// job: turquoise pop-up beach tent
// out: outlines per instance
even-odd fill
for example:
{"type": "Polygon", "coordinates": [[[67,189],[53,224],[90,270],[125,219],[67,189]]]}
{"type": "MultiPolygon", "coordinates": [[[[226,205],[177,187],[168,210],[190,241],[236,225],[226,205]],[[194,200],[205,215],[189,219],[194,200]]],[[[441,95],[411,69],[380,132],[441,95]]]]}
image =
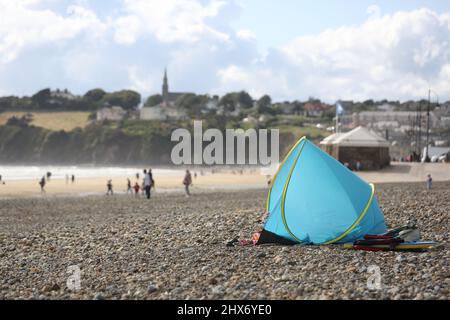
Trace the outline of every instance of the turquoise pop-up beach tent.
{"type": "Polygon", "coordinates": [[[339,162],[316,146],[306,138],[302,138],[291,150],[281,165],[273,181],[267,200],[267,211],[269,215],[259,239],[258,244],[272,243],[289,244],[318,244],[347,243],[362,238],[367,234],[381,234],[387,232],[383,214],[376,199],[374,185],[368,184],[339,162]]]}

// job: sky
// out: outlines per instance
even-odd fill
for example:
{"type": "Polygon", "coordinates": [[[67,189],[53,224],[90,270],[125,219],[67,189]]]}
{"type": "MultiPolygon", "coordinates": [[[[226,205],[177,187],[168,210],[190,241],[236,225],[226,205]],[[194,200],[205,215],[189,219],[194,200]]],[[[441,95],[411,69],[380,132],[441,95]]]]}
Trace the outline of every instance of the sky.
{"type": "Polygon", "coordinates": [[[108,91],[127,89],[138,90],[144,97],[160,92],[164,68],[168,69],[170,90],[203,94],[223,94],[231,91],[246,90],[256,99],[268,93],[274,101],[303,100],[314,97],[331,103],[338,100],[386,99],[403,101],[426,98],[429,87],[436,93],[441,101],[450,100],[450,0],[314,0],[42,0],[0,0],[0,95],[31,95],[45,87],[67,89],[76,94],[82,94],[93,88],[102,88],[108,91]]]}

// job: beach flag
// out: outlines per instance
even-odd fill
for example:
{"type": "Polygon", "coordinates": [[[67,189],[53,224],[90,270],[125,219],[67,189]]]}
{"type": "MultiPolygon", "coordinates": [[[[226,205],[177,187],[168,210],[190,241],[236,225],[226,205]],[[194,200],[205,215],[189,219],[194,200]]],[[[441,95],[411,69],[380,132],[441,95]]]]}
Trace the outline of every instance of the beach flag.
{"type": "Polygon", "coordinates": [[[368,184],[338,161],[323,151],[305,138],[302,138],[292,149],[281,165],[274,179],[267,198],[266,207],[269,216],[260,237],[258,244],[270,243],[291,244],[317,244],[347,243],[362,238],[368,234],[376,235],[386,233],[386,227],[383,214],[380,209],[376,198],[374,185],[368,184]]]}
{"type": "Polygon", "coordinates": [[[336,115],[338,116],[344,114],[345,111],[342,105],[338,102],[336,104],[336,115]]]}
{"type": "Polygon", "coordinates": [[[339,116],[343,114],[344,114],[345,111],[343,107],[340,103],[341,102],[337,102],[336,105],[336,123],[335,132],[338,133],[339,133],[340,129],[339,116]]]}

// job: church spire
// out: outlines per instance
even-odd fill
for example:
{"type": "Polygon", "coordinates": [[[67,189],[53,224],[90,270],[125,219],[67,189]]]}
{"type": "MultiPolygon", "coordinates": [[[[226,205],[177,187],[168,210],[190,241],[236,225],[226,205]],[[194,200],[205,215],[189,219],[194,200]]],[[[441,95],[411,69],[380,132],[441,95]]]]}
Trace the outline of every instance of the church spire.
{"type": "Polygon", "coordinates": [[[169,90],[168,81],[167,72],[167,68],[165,68],[164,75],[162,90],[162,93],[163,101],[167,102],[169,97],[169,90]]]}

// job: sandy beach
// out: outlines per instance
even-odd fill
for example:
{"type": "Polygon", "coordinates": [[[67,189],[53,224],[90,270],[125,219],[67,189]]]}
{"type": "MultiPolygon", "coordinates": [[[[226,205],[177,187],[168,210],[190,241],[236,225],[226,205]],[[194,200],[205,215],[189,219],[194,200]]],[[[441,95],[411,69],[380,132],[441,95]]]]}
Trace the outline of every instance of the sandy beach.
{"type": "Polygon", "coordinates": [[[411,217],[416,218],[424,239],[438,241],[442,246],[424,253],[366,252],[346,250],[337,245],[316,247],[306,246],[283,247],[273,246],[226,248],[226,241],[235,237],[248,238],[257,226],[256,219],[264,208],[266,189],[217,192],[198,192],[191,199],[175,193],[158,193],[151,201],[124,196],[56,197],[0,199],[0,299],[273,299],[448,299],[450,279],[449,270],[450,254],[448,247],[449,236],[450,182],[437,182],[433,191],[426,192],[422,183],[394,184],[377,184],[377,195],[389,226],[403,225],[411,217]],[[73,292],[67,289],[68,267],[76,265],[81,269],[81,291],[73,292]],[[380,267],[382,286],[380,290],[368,290],[369,266],[380,267]]]}
{"type": "MultiPolygon", "coordinates": [[[[394,163],[389,167],[379,171],[370,171],[356,172],[360,177],[370,183],[424,182],[428,174],[432,175],[434,181],[450,181],[450,164],[440,163],[436,164],[394,163]]],[[[238,169],[234,172],[229,169],[213,174],[209,170],[193,179],[193,193],[218,190],[245,190],[266,188],[271,177],[264,171],[258,169],[246,170],[241,175],[238,169]]],[[[84,196],[105,194],[107,180],[112,178],[115,194],[126,194],[127,178],[131,180],[133,186],[136,182],[143,183],[133,175],[114,176],[114,177],[104,175],[100,177],[84,178],[76,178],[75,183],[68,182],[63,178],[50,179],[45,188],[46,192],[45,197],[60,196],[84,196]]],[[[41,197],[38,177],[32,179],[6,180],[4,185],[0,184],[0,198],[31,197],[41,197]]],[[[160,193],[180,193],[184,192],[182,183],[184,171],[180,170],[179,174],[159,176],[155,173],[156,188],[153,192],[160,193]]]]}
{"type": "MultiPolygon", "coordinates": [[[[46,195],[41,194],[38,179],[34,180],[13,180],[0,187],[0,198],[21,197],[84,196],[106,194],[106,184],[109,177],[103,177],[101,178],[80,178],[75,180],[75,183],[66,183],[65,179],[52,179],[45,185],[46,195]]],[[[192,192],[201,191],[225,190],[229,189],[233,190],[263,188],[267,185],[268,177],[255,173],[247,173],[243,175],[228,173],[220,173],[212,175],[200,176],[193,179],[192,192]]],[[[166,176],[162,177],[154,176],[156,184],[153,193],[177,193],[184,192],[183,180],[183,176],[166,176]]],[[[116,177],[112,179],[114,191],[118,194],[125,194],[127,187],[127,178],[129,178],[133,185],[137,182],[141,185],[142,181],[130,176],[125,176],[121,177],[116,177]]]]}

